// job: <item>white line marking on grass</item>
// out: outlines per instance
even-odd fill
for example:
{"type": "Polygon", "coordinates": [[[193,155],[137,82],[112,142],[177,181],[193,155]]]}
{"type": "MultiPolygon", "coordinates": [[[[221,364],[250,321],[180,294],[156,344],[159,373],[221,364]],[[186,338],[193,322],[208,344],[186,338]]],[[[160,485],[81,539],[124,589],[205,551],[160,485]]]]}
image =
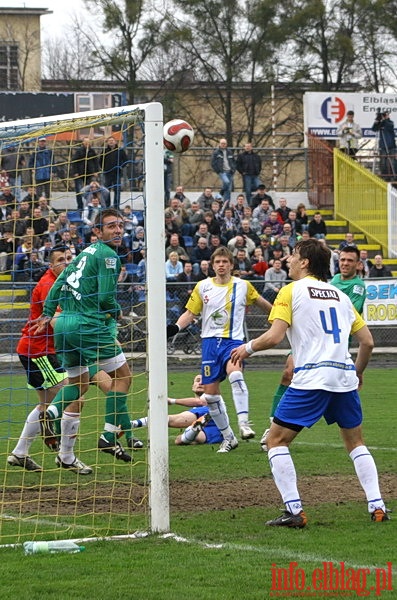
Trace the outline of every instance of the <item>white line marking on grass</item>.
{"type": "MultiPolygon", "coordinates": [[[[322,447],[326,447],[338,449],[344,449],[343,444],[329,443],[320,443],[314,442],[298,441],[294,440],[292,444],[295,445],[311,446],[322,447]]],[[[389,451],[396,452],[397,448],[393,447],[383,447],[371,446],[367,446],[368,450],[383,451],[389,451]]]]}
{"type": "MultiPolygon", "coordinates": [[[[299,552],[295,549],[291,551],[285,548],[255,546],[225,542],[219,543],[212,543],[201,540],[191,539],[172,533],[167,533],[159,536],[160,539],[172,539],[177,542],[195,545],[204,548],[258,553],[269,556],[274,563],[275,555],[291,561],[309,563],[316,563],[320,564],[324,562],[329,562],[335,564],[342,562],[349,567],[356,569],[367,569],[374,570],[378,568],[384,568],[384,565],[378,567],[375,565],[358,565],[344,559],[337,559],[329,557],[325,558],[315,554],[299,552]]],[[[393,575],[397,575],[397,570],[395,567],[392,571],[393,575]]]]}
{"type": "MultiPolygon", "coordinates": [[[[284,548],[257,546],[224,542],[217,543],[194,539],[194,538],[189,539],[174,533],[170,532],[164,534],[156,535],[155,539],[171,539],[179,543],[183,543],[207,549],[224,550],[259,553],[270,557],[273,563],[276,555],[287,560],[306,563],[330,563],[337,564],[341,562],[354,569],[369,569],[372,571],[378,568],[384,568],[384,566],[378,567],[375,565],[359,565],[343,559],[325,558],[315,554],[300,552],[293,550],[290,551],[284,548]]],[[[84,538],[77,538],[70,540],[77,544],[94,542],[136,540],[151,538],[154,535],[147,531],[136,531],[135,533],[122,535],[84,538]]],[[[0,545],[0,549],[21,547],[22,543],[6,544],[0,545]]],[[[392,569],[392,575],[397,575],[397,568],[392,569]]]]}
{"type": "MultiPolygon", "coordinates": [[[[15,521],[40,525],[47,525],[53,527],[70,528],[71,524],[69,523],[55,522],[44,519],[32,519],[32,518],[16,516],[4,514],[0,514],[0,520],[6,520],[15,521]]],[[[91,526],[77,525],[73,527],[77,529],[87,530],[91,530],[92,528],[91,526]]]]}
{"type": "MultiPolygon", "coordinates": [[[[136,531],[135,533],[129,534],[110,536],[99,537],[79,538],[64,540],[61,541],[69,541],[73,542],[77,544],[94,542],[113,541],[138,540],[147,537],[151,535],[148,531],[136,531]]],[[[20,543],[15,543],[13,544],[6,544],[0,545],[0,549],[21,547],[24,544],[20,543]]]]}

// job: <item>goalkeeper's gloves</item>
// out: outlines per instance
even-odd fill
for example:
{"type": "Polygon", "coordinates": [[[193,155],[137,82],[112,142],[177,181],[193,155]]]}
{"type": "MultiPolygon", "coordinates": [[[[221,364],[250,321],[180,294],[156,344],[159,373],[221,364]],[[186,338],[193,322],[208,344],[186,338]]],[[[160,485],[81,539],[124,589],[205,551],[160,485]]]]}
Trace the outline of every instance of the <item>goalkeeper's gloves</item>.
{"type": "Polygon", "coordinates": [[[181,329],[179,325],[175,324],[170,324],[168,325],[167,326],[167,338],[173,337],[179,333],[180,329],[181,329]]]}

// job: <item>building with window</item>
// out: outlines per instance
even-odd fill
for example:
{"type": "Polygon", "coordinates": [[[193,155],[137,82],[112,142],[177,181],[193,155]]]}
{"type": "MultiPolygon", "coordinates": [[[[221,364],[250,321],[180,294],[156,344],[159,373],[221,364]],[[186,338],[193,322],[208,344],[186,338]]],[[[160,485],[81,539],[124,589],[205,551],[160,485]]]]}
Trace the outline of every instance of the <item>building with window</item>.
{"type": "Polygon", "coordinates": [[[52,13],[49,9],[42,8],[14,8],[0,7],[0,91],[37,91],[41,89],[41,59],[40,16],[52,13]]]}

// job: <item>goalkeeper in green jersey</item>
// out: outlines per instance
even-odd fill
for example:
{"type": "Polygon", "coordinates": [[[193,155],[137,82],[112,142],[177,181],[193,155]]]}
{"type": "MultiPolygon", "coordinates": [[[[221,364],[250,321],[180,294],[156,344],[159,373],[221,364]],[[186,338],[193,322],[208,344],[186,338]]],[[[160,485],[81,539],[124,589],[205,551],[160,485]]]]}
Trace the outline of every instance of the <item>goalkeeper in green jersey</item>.
{"type": "MultiPolygon", "coordinates": [[[[339,252],[339,267],[340,273],[336,274],[331,281],[333,285],[345,293],[350,299],[353,305],[359,314],[362,314],[366,296],[366,288],[362,278],[357,275],[357,266],[360,259],[360,253],[356,246],[346,246],[339,252]]],[[[274,413],[283,395],[287,389],[292,378],[294,365],[292,354],[289,354],[284,368],[281,381],[274,395],[270,415],[270,421],[272,421],[274,413]]],[[[266,429],[261,439],[260,443],[263,450],[267,452],[267,436],[270,429],[266,429]]]]}
{"type": "Polygon", "coordinates": [[[360,251],[354,246],[346,246],[340,251],[339,258],[339,267],[340,273],[337,274],[332,278],[331,283],[346,294],[351,300],[353,305],[359,314],[362,314],[366,297],[366,288],[362,278],[357,275],[357,265],[360,259],[360,251]]]}
{"type": "Polygon", "coordinates": [[[121,262],[116,250],[122,243],[124,228],[123,218],[116,209],[105,209],[97,215],[93,229],[99,240],[85,248],[63,272],[51,289],[44,304],[43,315],[31,329],[43,329],[49,321],[54,320],[54,340],[56,351],[68,373],[69,385],[61,389],[43,416],[47,429],[52,427],[52,420],[61,417],[61,435],[60,450],[55,463],[60,467],[85,476],[92,473],[92,468],[86,465],[75,456],[74,447],[79,426],[82,403],[80,399],[89,388],[89,367],[95,364],[112,378],[111,387],[106,396],[106,411],[104,431],[99,439],[98,448],[122,461],[131,462],[131,457],[116,439],[121,431],[130,431],[131,427],[127,407],[127,396],[131,382],[131,372],[121,347],[117,342],[117,330],[115,323],[121,314],[121,309],[116,300],[117,279],[121,269],[121,262]],[[63,312],[56,313],[58,304],[63,312]]]}

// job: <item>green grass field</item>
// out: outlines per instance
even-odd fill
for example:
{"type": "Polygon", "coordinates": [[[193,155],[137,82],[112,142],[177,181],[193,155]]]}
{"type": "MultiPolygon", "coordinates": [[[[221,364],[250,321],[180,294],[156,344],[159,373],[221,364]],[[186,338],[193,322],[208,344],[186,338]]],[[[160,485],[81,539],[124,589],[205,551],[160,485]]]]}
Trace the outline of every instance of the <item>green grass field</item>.
{"type": "MultiPolygon", "coordinates": [[[[155,536],[128,541],[86,543],[86,552],[76,555],[24,556],[21,546],[0,549],[0,582],[4,597],[36,600],[51,598],[86,600],[105,597],[144,600],[172,599],[189,596],[202,600],[228,600],[303,597],[317,598],[332,597],[376,597],[397,598],[396,537],[395,520],[378,524],[369,521],[364,494],[357,482],[351,461],[343,449],[337,429],[320,422],[312,430],[302,432],[292,449],[309,524],[305,530],[285,530],[266,528],[264,522],[278,514],[282,505],[271,477],[267,460],[257,441],[243,442],[230,454],[218,455],[212,446],[176,447],[173,443],[178,431],[170,431],[171,537],[155,536]],[[311,573],[326,569],[322,563],[332,563],[336,567],[352,570],[342,576],[345,589],[314,591],[311,573]],[[291,579],[281,580],[291,568],[294,588],[283,592],[291,579]],[[304,591],[296,590],[305,576],[304,591]],[[282,575],[278,585],[277,573],[282,575]]],[[[3,505],[0,544],[13,543],[17,534],[23,542],[33,533],[40,540],[43,529],[70,537],[67,525],[73,522],[76,505],[69,497],[69,506],[50,528],[47,521],[56,519],[44,501],[39,522],[27,511],[19,512],[17,501],[24,487],[28,489],[23,501],[29,502],[29,489],[33,496],[39,476],[45,494],[57,489],[61,500],[75,486],[75,476],[53,468],[53,455],[47,451],[42,456],[46,470],[42,475],[4,468],[6,457],[13,445],[5,438],[18,435],[27,409],[22,377],[13,379],[12,407],[7,389],[10,384],[1,379],[0,467],[3,498],[7,497],[7,489],[12,488],[15,507],[8,503],[6,513],[16,518],[7,519],[3,505]]],[[[362,392],[365,437],[378,465],[383,493],[389,508],[396,509],[397,490],[395,425],[397,414],[395,399],[395,370],[374,368],[367,371],[362,392]]],[[[94,413],[101,404],[87,400],[79,444],[80,454],[85,461],[98,466],[94,487],[85,480],[83,485],[99,494],[112,487],[112,498],[124,498],[124,487],[132,480],[142,484],[145,477],[145,452],[135,452],[135,466],[114,464],[104,456],[91,456],[102,418],[94,413]]],[[[97,519],[91,512],[76,515],[79,537],[84,537],[84,527],[96,526],[98,532],[123,533],[148,526],[145,511],[130,515],[131,499],[124,499],[127,507],[118,510],[113,518],[106,509],[97,519]]],[[[251,417],[259,438],[265,428],[273,391],[280,378],[280,371],[247,371],[246,377],[251,393],[251,417]]],[[[169,393],[174,397],[185,396],[190,388],[192,373],[169,374],[169,393]]],[[[133,416],[145,413],[144,382],[135,388],[133,416]]],[[[236,420],[227,384],[224,393],[233,426],[236,420]]],[[[36,451],[43,452],[38,441],[36,451]]]]}

